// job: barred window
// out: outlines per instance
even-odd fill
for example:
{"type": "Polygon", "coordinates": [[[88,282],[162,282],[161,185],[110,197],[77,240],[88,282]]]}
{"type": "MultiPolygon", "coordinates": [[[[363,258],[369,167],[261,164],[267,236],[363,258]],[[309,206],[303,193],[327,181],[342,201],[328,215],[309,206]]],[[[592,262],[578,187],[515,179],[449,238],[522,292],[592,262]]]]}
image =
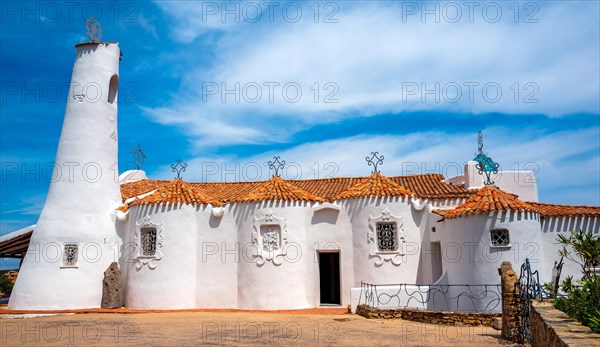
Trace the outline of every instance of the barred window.
{"type": "Polygon", "coordinates": [[[70,243],[64,245],[63,260],[63,266],[68,267],[74,267],[77,265],[78,253],[78,245],[76,244],[70,243]]]}
{"type": "Polygon", "coordinates": [[[395,222],[381,222],[376,224],[377,243],[379,251],[397,251],[398,246],[397,235],[397,227],[395,222]]]}
{"type": "Polygon", "coordinates": [[[140,232],[141,246],[141,256],[154,256],[156,253],[156,242],[157,232],[156,228],[141,228],[140,232]]]}
{"type": "Polygon", "coordinates": [[[509,231],[506,229],[492,229],[490,232],[492,246],[508,246],[510,243],[509,235],[509,231]]]}

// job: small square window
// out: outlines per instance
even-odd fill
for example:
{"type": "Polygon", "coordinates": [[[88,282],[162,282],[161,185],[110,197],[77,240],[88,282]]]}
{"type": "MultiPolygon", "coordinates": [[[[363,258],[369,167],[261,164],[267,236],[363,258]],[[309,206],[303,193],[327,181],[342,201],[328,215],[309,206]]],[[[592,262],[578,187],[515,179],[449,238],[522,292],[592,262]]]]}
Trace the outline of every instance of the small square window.
{"type": "Polygon", "coordinates": [[[69,243],[64,245],[63,260],[63,266],[66,267],[76,267],[77,265],[78,253],[78,245],[73,243],[69,243]]]}
{"type": "Polygon", "coordinates": [[[396,223],[392,222],[382,222],[376,224],[376,230],[377,238],[378,250],[384,252],[394,252],[398,250],[397,230],[396,223]]]}
{"type": "Polygon", "coordinates": [[[156,252],[156,241],[157,233],[156,228],[141,228],[140,232],[141,246],[141,256],[155,256],[156,252]]]}
{"type": "Polygon", "coordinates": [[[492,229],[490,232],[492,246],[508,246],[510,245],[509,232],[507,229],[492,229]]]}

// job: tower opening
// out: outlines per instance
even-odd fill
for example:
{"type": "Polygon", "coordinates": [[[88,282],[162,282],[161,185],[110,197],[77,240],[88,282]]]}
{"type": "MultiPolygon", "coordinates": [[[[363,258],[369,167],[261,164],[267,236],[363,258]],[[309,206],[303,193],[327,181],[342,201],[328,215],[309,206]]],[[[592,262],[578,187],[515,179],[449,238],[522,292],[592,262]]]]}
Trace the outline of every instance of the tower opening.
{"type": "Polygon", "coordinates": [[[117,100],[118,88],[118,75],[113,75],[110,80],[109,85],[109,90],[108,97],[107,101],[112,104],[117,100]]]}

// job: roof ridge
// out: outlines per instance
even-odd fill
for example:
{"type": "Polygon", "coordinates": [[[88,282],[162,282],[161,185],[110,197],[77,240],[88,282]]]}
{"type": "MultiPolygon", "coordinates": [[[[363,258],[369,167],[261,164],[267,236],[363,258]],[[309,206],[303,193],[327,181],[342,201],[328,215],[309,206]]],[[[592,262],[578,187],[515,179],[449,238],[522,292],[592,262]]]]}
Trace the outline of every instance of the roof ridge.
{"type": "Polygon", "coordinates": [[[393,181],[387,177],[382,175],[377,171],[351,187],[337,195],[334,200],[357,197],[368,196],[402,196],[415,195],[413,192],[393,181]]]}
{"type": "Polygon", "coordinates": [[[168,182],[160,186],[155,188],[153,192],[141,198],[137,197],[132,201],[120,207],[119,210],[126,212],[131,206],[140,205],[165,204],[169,203],[197,205],[210,204],[214,206],[218,206],[223,205],[221,201],[193,187],[191,184],[180,179],[176,179],[168,182]]]}
{"type": "Polygon", "coordinates": [[[494,185],[489,185],[478,189],[476,193],[470,197],[462,204],[450,210],[440,211],[446,219],[450,219],[475,214],[503,211],[523,211],[540,213],[536,207],[519,199],[517,194],[507,192],[494,185]]]}
{"type": "Polygon", "coordinates": [[[314,201],[324,202],[326,200],[321,197],[316,196],[278,176],[275,176],[264,182],[250,192],[244,195],[240,200],[244,202],[252,202],[266,200],[277,200],[314,201]]]}

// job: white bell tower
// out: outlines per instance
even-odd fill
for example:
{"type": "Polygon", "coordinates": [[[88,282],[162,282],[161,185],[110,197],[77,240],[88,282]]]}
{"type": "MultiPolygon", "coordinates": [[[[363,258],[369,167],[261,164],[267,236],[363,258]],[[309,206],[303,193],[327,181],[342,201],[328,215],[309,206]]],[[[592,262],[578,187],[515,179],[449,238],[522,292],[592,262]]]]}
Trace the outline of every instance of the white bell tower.
{"type": "Polygon", "coordinates": [[[112,261],[117,261],[118,241],[115,224],[115,209],[121,201],[118,179],[117,97],[119,78],[119,65],[121,53],[118,43],[100,42],[89,34],[91,42],[76,45],[76,54],[61,135],[57,151],[53,175],[45,204],[34,232],[9,302],[9,309],[36,310],[95,308],[101,305],[103,273],[112,261]]]}

